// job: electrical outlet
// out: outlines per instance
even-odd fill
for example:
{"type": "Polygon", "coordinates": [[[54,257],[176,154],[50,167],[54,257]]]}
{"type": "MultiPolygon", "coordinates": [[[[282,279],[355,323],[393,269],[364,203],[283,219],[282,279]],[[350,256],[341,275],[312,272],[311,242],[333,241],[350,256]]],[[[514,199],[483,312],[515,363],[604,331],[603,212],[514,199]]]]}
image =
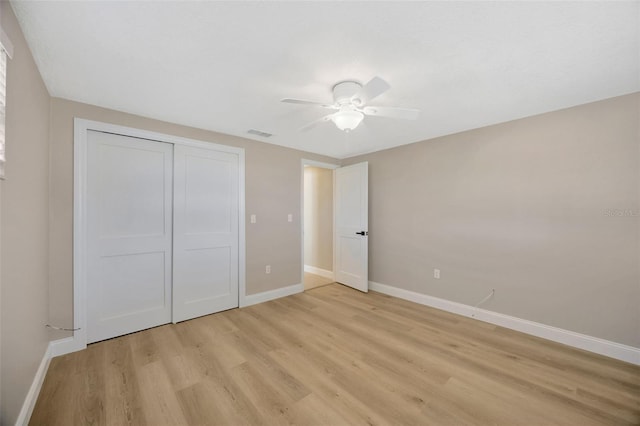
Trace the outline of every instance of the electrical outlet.
{"type": "Polygon", "coordinates": [[[250,223],[255,224],[256,222],[256,216],[257,215],[253,214],[251,215],[250,216],[250,223]]]}
{"type": "Polygon", "coordinates": [[[440,279],[440,269],[434,269],[434,278],[436,279],[440,279]]]}
{"type": "Polygon", "coordinates": [[[271,272],[271,265],[266,265],[266,266],[265,270],[266,274],[270,274],[271,272]]]}
{"type": "Polygon", "coordinates": [[[288,222],[292,222],[293,220],[293,216],[292,214],[288,214],[288,218],[287,216],[288,222]]]}

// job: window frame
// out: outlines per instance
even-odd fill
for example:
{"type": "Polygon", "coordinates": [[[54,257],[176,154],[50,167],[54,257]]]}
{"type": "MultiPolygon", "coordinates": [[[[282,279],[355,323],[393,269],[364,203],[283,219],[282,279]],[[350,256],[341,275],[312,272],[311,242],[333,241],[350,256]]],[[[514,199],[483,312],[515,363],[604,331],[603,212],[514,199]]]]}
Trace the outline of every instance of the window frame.
{"type": "Polygon", "coordinates": [[[13,56],[13,45],[5,32],[4,32],[0,26],[0,179],[5,180],[6,149],[6,110],[7,70],[8,62],[13,56]]]}

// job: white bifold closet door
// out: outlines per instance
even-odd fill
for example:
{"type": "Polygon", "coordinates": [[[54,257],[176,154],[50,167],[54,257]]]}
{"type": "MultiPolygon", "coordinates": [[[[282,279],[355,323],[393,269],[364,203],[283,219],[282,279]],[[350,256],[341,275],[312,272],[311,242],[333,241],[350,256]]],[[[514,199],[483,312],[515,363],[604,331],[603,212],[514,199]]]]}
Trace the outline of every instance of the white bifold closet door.
{"type": "Polygon", "coordinates": [[[238,221],[239,195],[239,156],[235,154],[94,131],[89,131],[87,138],[87,342],[94,342],[172,322],[176,322],[236,307],[238,303],[239,226],[238,221]]]}
{"type": "Polygon", "coordinates": [[[93,131],[89,131],[87,151],[87,238],[87,342],[94,342],[171,322],[172,278],[172,186],[173,146],[170,144],[93,131]]]}
{"type": "Polygon", "coordinates": [[[238,155],[229,153],[185,146],[176,145],[174,153],[175,158],[174,179],[174,275],[173,321],[176,322],[232,308],[238,307],[238,244],[239,240],[238,207],[238,155]]]}

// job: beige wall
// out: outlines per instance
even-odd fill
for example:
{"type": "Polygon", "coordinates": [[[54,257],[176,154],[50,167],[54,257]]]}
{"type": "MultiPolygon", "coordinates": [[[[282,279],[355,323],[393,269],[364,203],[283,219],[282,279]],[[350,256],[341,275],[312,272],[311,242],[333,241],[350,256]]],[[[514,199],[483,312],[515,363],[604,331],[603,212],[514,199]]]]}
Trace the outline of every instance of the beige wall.
{"type": "Polygon", "coordinates": [[[2,1],[0,5],[1,26],[14,44],[14,58],[8,61],[7,74],[6,151],[6,180],[0,181],[1,201],[0,243],[2,250],[0,261],[1,325],[1,385],[0,424],[14,424],[30,386],[48,345],[48,335],[45,325],[48,321],[48,153],[50,98],[42,80],[8,2],[2,1]]]}
{"type": "Polygon", "coordinates": [[[495,288],[495,297],[483,306],[487,309],[640,348],[640,282],[639,259],[640,213],[639,138],[640,94],[633,94],[409,145],[346,160],[344,165],[369,160],[370,192],[370,280],[473,306],[495,288]],[[433,279],[433,268],[441,269],[441,280],[433,279]]]}
{"type": "MultiPolygon", "coordinates": [[[[335,159],[245,139],[177,125],[70,101],[53,98],[52,102],[51,137],[51,205],[50,234],[51,247],[50,278],[50,299],[49,306],[51,321],[68,327],[72,325],[73,312],[72,297],[73,143],[73,118],[77,117],[244,148],[246,159],[246,280],[247,295],[301,283],[301,228],[299,215],[301,199],[301,157],[337,164],[335,159]],[[257,214],[257,224],[250,224],[249,220],[251,214],[257,214]],[[268,263],[272,266],[272,274],[265,274],[265,267],[268,263]],[[286,216],[293,213],[293,222],[289,223],[286,216]]],[[[65,333],[56,332],[52,338],[64,337],[65,333]]]]}
{"type": "Polygon", "coordinates": [[[329,169],[307,166],[304,170],[304,264],[333,272],[333,171],[329,169]]]}

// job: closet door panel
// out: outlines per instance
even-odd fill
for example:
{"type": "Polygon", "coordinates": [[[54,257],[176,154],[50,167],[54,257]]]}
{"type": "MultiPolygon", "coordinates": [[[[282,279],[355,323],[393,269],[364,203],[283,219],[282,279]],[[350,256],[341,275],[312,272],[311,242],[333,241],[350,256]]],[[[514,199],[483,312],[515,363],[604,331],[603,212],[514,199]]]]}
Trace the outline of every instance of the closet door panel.
{"type": "Polygon", "coordinates": [[[238,306],[238,176],[239,156],[235,154],[186,146],[175,146],[174,205],[174,276],[173,320],[176,322],[232,308],[238,306]]]}
{"type": "Polygon", "coordinates": [[[87,339],[89,343],[110,338],[171,322],[172,236],[172,212],[173,146],[170,144],[89,130],[87,150],[88,157],[87,202],[87,263],[87,339]]]}

